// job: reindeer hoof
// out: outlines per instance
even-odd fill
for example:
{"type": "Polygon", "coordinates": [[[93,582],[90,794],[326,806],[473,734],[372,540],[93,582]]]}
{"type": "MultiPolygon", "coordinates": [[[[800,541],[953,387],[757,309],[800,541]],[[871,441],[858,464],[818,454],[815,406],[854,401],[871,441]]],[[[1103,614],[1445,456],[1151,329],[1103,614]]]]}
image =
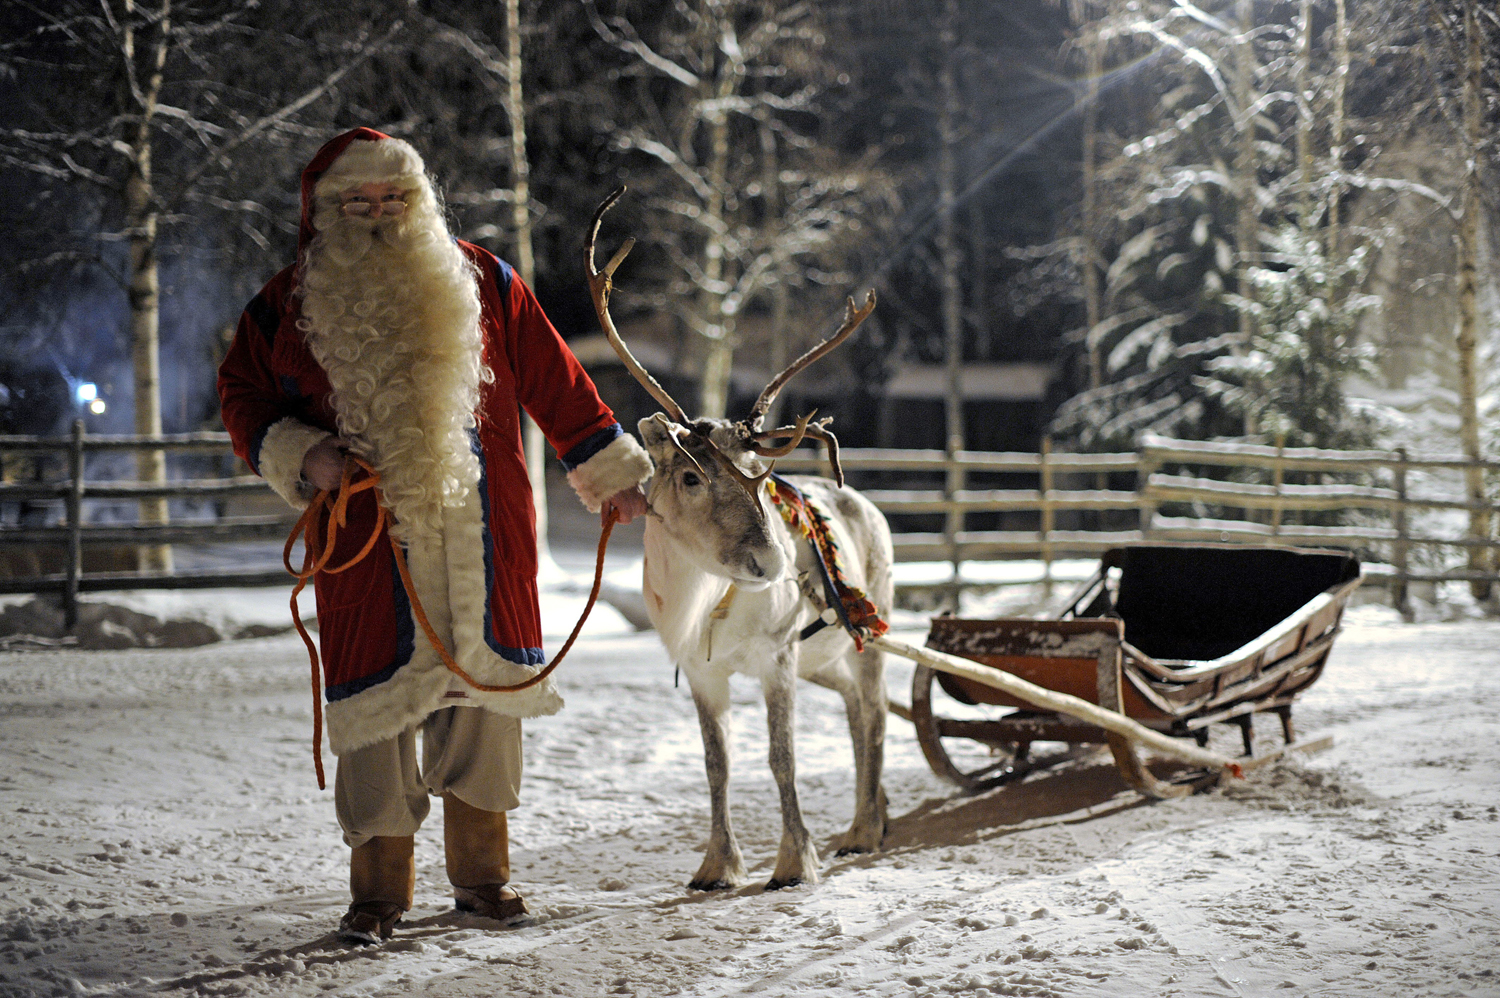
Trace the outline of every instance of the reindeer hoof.
{"type": "Polygon", "coordinates": [[[765,890],[772,891],[797,886],[803,884],[805,880],[801,877],[793,877],[783,880],[773,879],[767,883],[765,890]]]}
{"type": "Polygon", "coordinates": [[[844,836],[843,843],[838,847],[835,855],[839,857],[860,854],[868,854],[878,852],[882,847],[885,831],[882,826],[879,836],[866,833],[857,833],[852,831],[844,836]]]}
{"type": "Polygon", "coordinates": [[[721,878],[713,880],[694,880],[688,883],[688,889],[702,891],[715,891],[732,889],[737,885],[726,879],[721,878]]]}

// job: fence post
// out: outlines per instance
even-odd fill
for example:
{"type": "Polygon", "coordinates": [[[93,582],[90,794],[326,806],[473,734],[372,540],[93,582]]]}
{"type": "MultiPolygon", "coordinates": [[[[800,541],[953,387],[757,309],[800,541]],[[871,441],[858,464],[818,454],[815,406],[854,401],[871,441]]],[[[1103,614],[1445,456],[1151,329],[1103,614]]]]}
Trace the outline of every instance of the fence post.
{"type": "Polygon", "coordinates": [[[1392,604],[1408,622],[1413,618],[1409,601],[1408,570],[1409,530],[1407,508],[1407,452],[1404,447],[1397,449],[1398,461],[1394,469],[1394,485],[1397,496],[1397,504],[1393,513],[1393,525],[1396,537],[1393,545],[1392,560],[1395,573],[1391,594],[1392,604]]]}
{"type": "Polygon", "coordinates": [[[1271,533],[1273,537],[1279,535],[1283,513],[1282,504],[1282,488],[1284,480],[1284,471],[1283,460],[1286,436],[1285,432],[1277,432],[1276,437],[1276,456],[1273,462],[1273,481],[1274,499],[1271,514],[1271,533]]]}
{"type": "Polygon", "coordinates": [[[1042,437],[1040,451],[1040,537],[1041,553],[1044,569],[1044,598],[1050,599],[1053,591],[1051,534],[1055,525],[1055,515],[1050,496],[1053,486],[1053,471],[1049,459],[1052,449],[1052,439],[1050,435],[1042,437]]]}
{"type": "MultiPolygon", "coordinates": [[[[956,614],[959,610],[961,587],[960,580],[961,564],[958,535],[963,530],[965,517],[962,507],[952,506],[945,515],[944,535],[951,563],[951,582],[949,596],[950,607],[956,614]]],[[[960,441],[950,434],[945,456],[946,460],[944,498],[950,503],[955,503],[959,492],[965,487],[965,476],[955,444],[960,441]]]]}
{"type": "Polygon", "coordinates": [[[69,489],[66,500],[66,511],[68,534],[67,564],[63,603],[65,627],[70,631],[76,626],[78,613],[77,602],[81,569],[81,504],[84,488],[84,451],[83,447],[85,428],[82,418],[73,421],[68,455],[69,473],[69,489]]]}
{"type": "Polygon", "coordinates": [[[1157,504],[1150,494],[1150,478],[1159,465],[1150,455],[1150,447],[1142,445],[1138,451],[1136,468],[1139,521],[1138,529],[1143,540],[1148,539],[1153,531],[1153,521],[1157,504]]]}

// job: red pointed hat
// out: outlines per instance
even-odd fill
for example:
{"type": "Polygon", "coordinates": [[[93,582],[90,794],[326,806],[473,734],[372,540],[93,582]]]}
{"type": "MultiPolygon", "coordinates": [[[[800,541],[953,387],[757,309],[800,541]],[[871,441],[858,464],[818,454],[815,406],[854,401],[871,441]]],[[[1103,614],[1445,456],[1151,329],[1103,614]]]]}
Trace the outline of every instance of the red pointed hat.
{"type": "Polygon", "coordinates": [[[320,182],[326,180],[341,189],[372,181],[390,181],[413,185],[421,183],[426,171],[421,157],[409,143],[369,128],[359,127],[336,136],[319,149],[301,175],[301,210],[298,251],[300,257],[317,232],[313,222],[320,182]]]}

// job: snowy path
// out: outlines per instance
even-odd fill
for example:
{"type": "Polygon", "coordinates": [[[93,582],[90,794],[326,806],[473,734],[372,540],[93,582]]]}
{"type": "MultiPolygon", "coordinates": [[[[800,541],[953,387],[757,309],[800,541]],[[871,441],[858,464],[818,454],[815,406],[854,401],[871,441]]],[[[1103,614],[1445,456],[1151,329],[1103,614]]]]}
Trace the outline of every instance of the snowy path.
{"type": "MultiPolygon", "coordinates": [[[[825,883],[778,892],[689,893],[683,885],[697,865],[708,816],[696,720],[652,634],[587,638],[559,673],[569,705],[560,716],[528,723],[524,804],[512,817],[517,882],[532,900],[539,925],[501,932],[448,912],[441,868],[440,802],[418,840],[417,906],[389,944],[345,950],[329,934],[346,902],[346,865],[328,794],[316,791],[309,755],[310,710],[305,659],[296,638],[259,639],[183,651],[0,654],[0,995],[774,995],[1293,996],[1500,995],[1500,624],[1393,625],[1364,609],[1338,642],[1331,668],[1298,707],[1301,730],[1336,734],[1334,750],[1189,800],[1142,805],[1098,755],[1056,774],[980,797],[959,797],[927,771],[905,722],[892,718],[887,758],[893,825],[881,855],[825,862],[825,883]]],[[[798,717],[799,787],[825,858],[853,807],[841,705],[831,693],[805,686],[798,717]]],[[[780,832],[756,692],[737,687],[735,817],[752,874],[765,881],[780,832]]],[[[892,689],[904,699],[909,666],[891,664],[892,689]]]]}

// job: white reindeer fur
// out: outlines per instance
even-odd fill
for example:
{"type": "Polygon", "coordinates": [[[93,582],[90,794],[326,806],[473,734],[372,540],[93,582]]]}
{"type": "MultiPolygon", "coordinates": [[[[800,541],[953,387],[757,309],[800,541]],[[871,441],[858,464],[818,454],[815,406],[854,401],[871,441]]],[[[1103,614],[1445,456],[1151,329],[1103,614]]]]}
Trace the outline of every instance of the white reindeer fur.
{"type": "MultiPolygon", "coordinates": [[[[791,532],[760,490],[767,526],[756,564],[768,569],[775,562],[773,578],[758,578],[724,554],[725,524],[703,514],[709,503],[691,504],[679,484],[684,471],[699,474],[669,443],[660,417],[641,421],[640,430],[657,467],[647,491],[655,514],[646,523],[643,589],[650,617],[672,659],[688,678],[703,729],[712,811],[709,847],[690,887],[708,889],[736,886],[748,879],[727,813],[728,754],[727,725],[729,678],[734,672],[760,680],[767,703],[771,764],[780,793],[784,832],[770,888],[818,880],[818,857],[801,815],[795,788],[792,724],[797,676],[814,677],[844,694],[857,763],[855,820],[840,844],[840,853],[878,850],[885,828],[885,799],[880,783],[886,701],[881,652],[856,653],[849,634],[834,625],[801,642],[799,632],[818,615],[798,585],[798,573],[814,569],[809,545],[791,532]],[[733,582],[737,590],[722,620],[710,616],[733,582]]],[[[856,493],[821,479],[798,478],[793,481],[810,496],[830,522],[842,556],[841,566],[849,583],[865,590],[884,613],[891,609],[890,534],[881,513],[856,493]]],[[[749,496],[723,474],[716,475],[714,500],[749,510],[749,496]]],[[[712,436],[731,455],[738,451],[732,433],[721,425],[712,436]]],[[[706,454],[697,457],[702,470],[712,476],[720,470],[706,454]]],[[[757,470],[755,457],[740,455],[742,466],[757,470]]],[[[748,521],[738,520],[727,525],[730,535],[748,521]]]]}

